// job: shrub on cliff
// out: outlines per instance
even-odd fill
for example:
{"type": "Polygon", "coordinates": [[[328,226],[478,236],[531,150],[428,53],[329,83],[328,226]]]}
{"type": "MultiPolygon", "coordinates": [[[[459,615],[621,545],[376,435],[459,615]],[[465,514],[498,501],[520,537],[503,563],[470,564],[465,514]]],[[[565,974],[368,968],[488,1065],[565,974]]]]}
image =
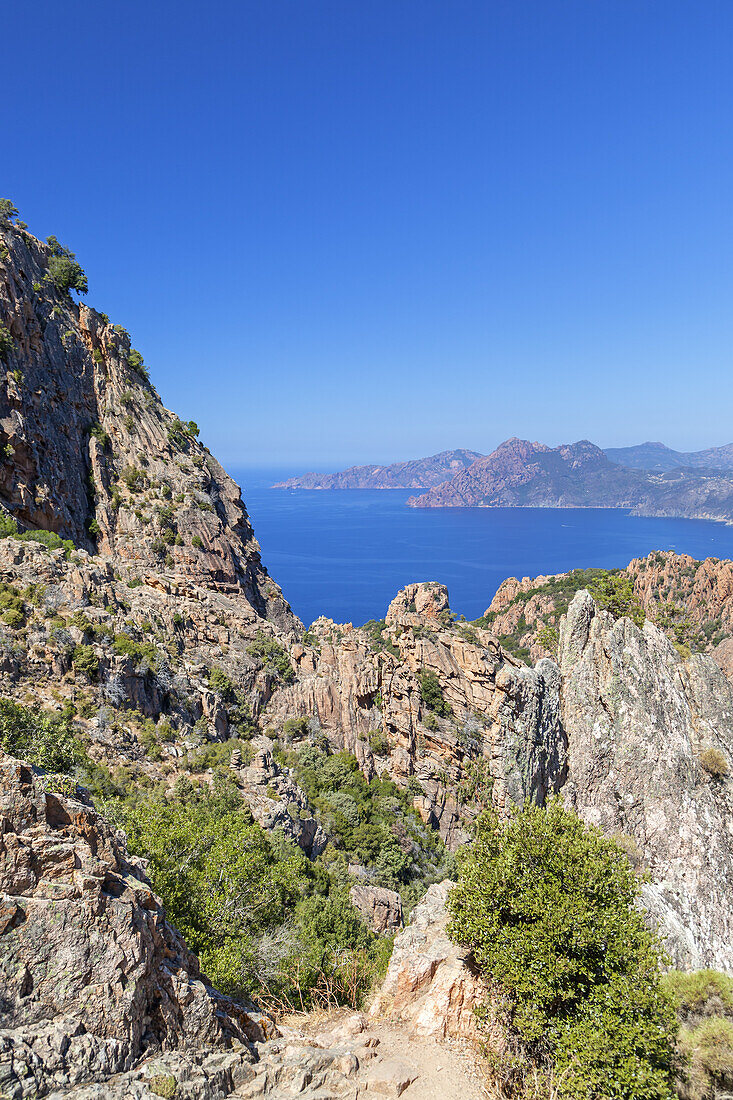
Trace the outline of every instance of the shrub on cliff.
{"type": "Polygon", "coordinates": [[[536,1067],[553,1072],[557,1096],[578,1100],[665,1100],[672,1096],[676,1025],[671,1000],[661,986],[659,945],[636,907],[639,887],[624,852],[554,800],[545,809],[528,804],[505,824],[488,815],[481,821],[475,842],[461,866],[459,882],[449,901],[452,918],[449,932],[456,941],[471,948],[482,972],[506,1003],[509,1025],[527,1059],[536,1067]]]}
{"type": "Polygon", "coordinates": [[[444,698],[440,682],[436,673],[427,669],[421,671],[419,675],[420,690],[423,703],[427,709],[437,715],[449,717],[451,713],[450,705],[444,698]]]}
{"type": "Polygon", "coordinates": [[[8,358],[15,345],[14,340],[9,329],[4,324],[0,323],[0,362],[6,363],[8,358]]]}
{"type": "Polygon", "coordinates": [[[77,261],[74,253],[60,245],[54,238],[48,238],[51,245],[52,253],[49,260],[47,275],[48,280],[61,292],[68,292],[73,289],[80,294],[86,294],[88,290],[88,281],[85,273],[77,261]]]}
{"type": "Polygon", "coordinates": [[[627,574],[623,572],[603,572],[594,579],[589,585],[589,591],[599,608],[610,611],[614,618],[628,617],[639,627],[643,626],[645,619],[645,612],[634,592],[633,579],[627,574]]]}
{"type": "Polygon", "coordinates": [[[51,772],[69,772],[83,757],[70,725],[61,716],[44,712],[37,708],[30,709],[7,698],[0,698],[0,748],[7,753],[51,772]]]}

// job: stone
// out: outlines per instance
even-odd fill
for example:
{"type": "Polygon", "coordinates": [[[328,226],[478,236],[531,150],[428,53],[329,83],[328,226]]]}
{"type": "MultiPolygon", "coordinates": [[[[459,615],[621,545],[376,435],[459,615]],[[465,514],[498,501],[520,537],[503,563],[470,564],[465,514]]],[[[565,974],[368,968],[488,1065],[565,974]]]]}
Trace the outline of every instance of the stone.
{"type": "Polygon", "coordinates": [[[369,885],[353,885],[350,890],[350,899],[353,905],[361,915],[371,930],[379,934],[391,934],[402,926],[402,903],[400,895],[396,891],[381,887],[369,885]]]}
{"type": "Polygon", "coordinates": [[[456,1038],[476,1039],[479,1034],[474,1009],[487,1001],[487,992],[466,950],[454,944],[447,935],[448,918],[446,900],[453,883],[447,880],[430,886],[423,899],[414,909],[407,927],[396,937],[393,951],[385,978],[369,1009],[369,1018],[373,1020],[384,1017],[397,1019],[404,1023],[408,1034],[439,1039],[456,1038]]]}

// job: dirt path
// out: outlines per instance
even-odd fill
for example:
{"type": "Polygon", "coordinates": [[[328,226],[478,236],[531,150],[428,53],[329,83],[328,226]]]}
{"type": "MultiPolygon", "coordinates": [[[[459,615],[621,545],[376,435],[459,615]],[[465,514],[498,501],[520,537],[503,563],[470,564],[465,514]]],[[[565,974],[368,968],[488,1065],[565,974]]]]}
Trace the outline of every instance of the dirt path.
{"type": "Polygon", "coordinates": [[[476,1054],[470,1045],[454,1041],[441,1041],[410,1036],[397,1022],[370,1019],[361,1014],[341,1010],[330,1014],[292,1017],[280,1024],[281,1037],[261,1046],[255,1079],[248,1082],[237,1094],[248,1098],[267,1097],[273,1100],[286,1100],[291,1097],[362,1099],[381,1097],[410,1100],[486,1100],[486,1093],[476,1054]]]}

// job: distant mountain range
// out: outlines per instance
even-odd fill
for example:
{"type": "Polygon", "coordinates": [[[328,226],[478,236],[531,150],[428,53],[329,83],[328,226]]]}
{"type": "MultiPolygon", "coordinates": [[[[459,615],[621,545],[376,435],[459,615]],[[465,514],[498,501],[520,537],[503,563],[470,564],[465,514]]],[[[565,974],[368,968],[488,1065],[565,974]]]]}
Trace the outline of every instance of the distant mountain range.
{"type": "Polygon", "coordinates": [[[641,515],[678,516],[732,521],[733,517],[733,475],[721,470],[677,466],[666,470],[637,469],[611,462],[603,450],[586,440],[554,448],[515,438],[502,443],[491,455],[481,458],[451,479],[421,495],[410,497],[407,503],[414,507],[573,507],[624,508],[641,515]]]}
{"type": "Polygon", "coordinates": [[[634,447],[601,449],[587,440],[552,448],[545,444],[512,438],[487,456],[467,450],[446,451],[428,458],[384,466],[358,466],[333,474],[308,474],[281,482],[275,488],[304,489],[414,488],[427,490],[408,499],[408,506],[423,508],[452,507],[573,507],[622,508],[641,515],[674,516],[733,521],[733,444],[690,453],[676,451],[659,442],[648,442],[634,447]]]}
{"type": "Polygon", "coordinates": [[[660,442],[647,442],[636,446],[624,448],[607,448],[604,453],[612,462],[633,468],[651,470],[667,470],[682,466],[733,470],[733,443],[727,445],[694,452],[680,452],[672,449],[660,442]]]}
{"type": "Polygon", "coordinates": [[[309,473],[277,483],[273,488],[322,490],[341,489],[428,489],[448,480],[483,456],[477,452],[461,449],[444,452],[425,458],[383,466],[377,465],[355,466],[334,474],[309,473]]]}

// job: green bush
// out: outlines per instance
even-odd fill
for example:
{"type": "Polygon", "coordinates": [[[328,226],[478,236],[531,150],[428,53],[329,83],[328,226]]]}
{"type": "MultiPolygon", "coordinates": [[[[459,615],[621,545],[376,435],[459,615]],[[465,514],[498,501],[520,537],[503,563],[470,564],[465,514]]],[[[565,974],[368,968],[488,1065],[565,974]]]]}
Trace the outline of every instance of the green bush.
{"type": "Polygon", "coordinates": [[[219,666],[212,666],[209,671],[208,680],[210,689],[218,695],[225,702],[232,702],[236,700],[237,694],[233,683],[227,674],[219,666]]]}
{"type": "Polygon", "coordinates": [[[559,800],[552,800],[545,809],[528,804],[505,824],[488,815],[481,819],[475,842],[461,866],[459,882],[448,901],[452,917],[448,934],[472,950],[481,971],[505,999],[510,1024],[530,1061],[547,1052],[555,1065],[557,1096],[578,1100],[614,1098],[629,1100],[667,1100],[672,1094],[676,1025],[671,1001],[661,985],[659,945],[636,907],[640,887],[625,856],[616,845],[563,809],[559,800]]]}
{"type": "Polygon", "coordinates": [[[66,773],[82,760],[83,754],[67,721],[60,716],[43,712],[40,708],[30,709],[8,698],[0,697],[0,746],[6,753],[23,759],[36,766],[51,772],[66,773]]]}
{"type": "Polygon", "coordinates": [[[6,363],[8,358],[14,348],[15,343],[10,331],[4,324],[0,323],[0,362],[6,363]]]}
{"type": "Polygon", "coordinates": [[[419,673],[419,681],[422,700],[427,709],[437,715],[444,717],[450,717],[451,709],[444,697],[438,676],[435,672],[424,669],[419,673]]]}
{"type": "Polygon", "coordinates": [[[7,228],[11,226],[13,219],[17,217],[18,211],[10,199],[0,198],[0,227],[7,228]]]}
{"type": "Polygon", "coordinates": [[[274,672],[284,683],[290,683],[294,680],[295,674],[288,653],[277,640],[261,631],[256,631],[255,640],[247,649],[248,654],[261,660],[266,671],[274,672]]]}
{"type": "Polygon", "coordinates": [[[193,535],[191,540],[191,544],[194,548],[201,549],[203,546],[203,541],[199,535],[193,535]]]}
{"type": "Polygon", "coordinates": [[[140,643],[124,632],[114,636],[113,649],[117,655],[129,657],[138,663],[145,663],[150,669],[155,669],[158,662],[158,654],[154,645],[150,643],[140,643]]]}
{"type": "Polygon", "coordinates": [[[121,804],[131,851],[150,859],[149,870],[154,886],[164,902],[168,916],[199,955],[205,973],[217,988],[236,997],[274,997],[300,1008],[310,1006],[322,990],[335,994],[336,1000],[356,1006],[367,989],[385,949],[359,919],[345,895],[336,892],[324,867],[312,864],[299,848],[275,834],[269,836],[252,818],[234,786],[215,777],[213,790],[195,788],[190,782],[177,784],[175,799],[148,796],[121,804]],[[349,989],[338,979],[339,968],[346,968],[357,978],[356,986],[349,989]]]}
{"type": "Polygon", "coordinates": [[[58,291],[67,292],[73,289],[80,294],[86,294],[88,290],[88,280],[83,270],[77,261],[73,252],[58,245],[58,250],[53,253],[49,260],[47,277],[58,291]]]}
{"type": "Polygon", "coordinates": [[[678,1087],[678,1093],[685,1100],[704,1100],[730,1094],[733,1087],[733,1022],[729,1019],[710,1017],[695,1027],[682,1027],[678,1046],[686,1061],[678,1087]]]}
{"type": "Polygon", "coordinates": [[[597,576],[588,586],[589,591],[599,608],[609,611],[615,619],[628,616],[637,626],[641,627],[645,620],[645,612],[634,592],[633,579],[627,574],[622,572],[618,573],[608,572],[597,576]]]}
{"type": "Polygon", "coordinates": [[[92,646],[82,644],[75,647],[72,657],[72,664],[75,670],[81,674],[86,676],[89,680],[97,680],[99,672],[99,660],[92,646]]]}

